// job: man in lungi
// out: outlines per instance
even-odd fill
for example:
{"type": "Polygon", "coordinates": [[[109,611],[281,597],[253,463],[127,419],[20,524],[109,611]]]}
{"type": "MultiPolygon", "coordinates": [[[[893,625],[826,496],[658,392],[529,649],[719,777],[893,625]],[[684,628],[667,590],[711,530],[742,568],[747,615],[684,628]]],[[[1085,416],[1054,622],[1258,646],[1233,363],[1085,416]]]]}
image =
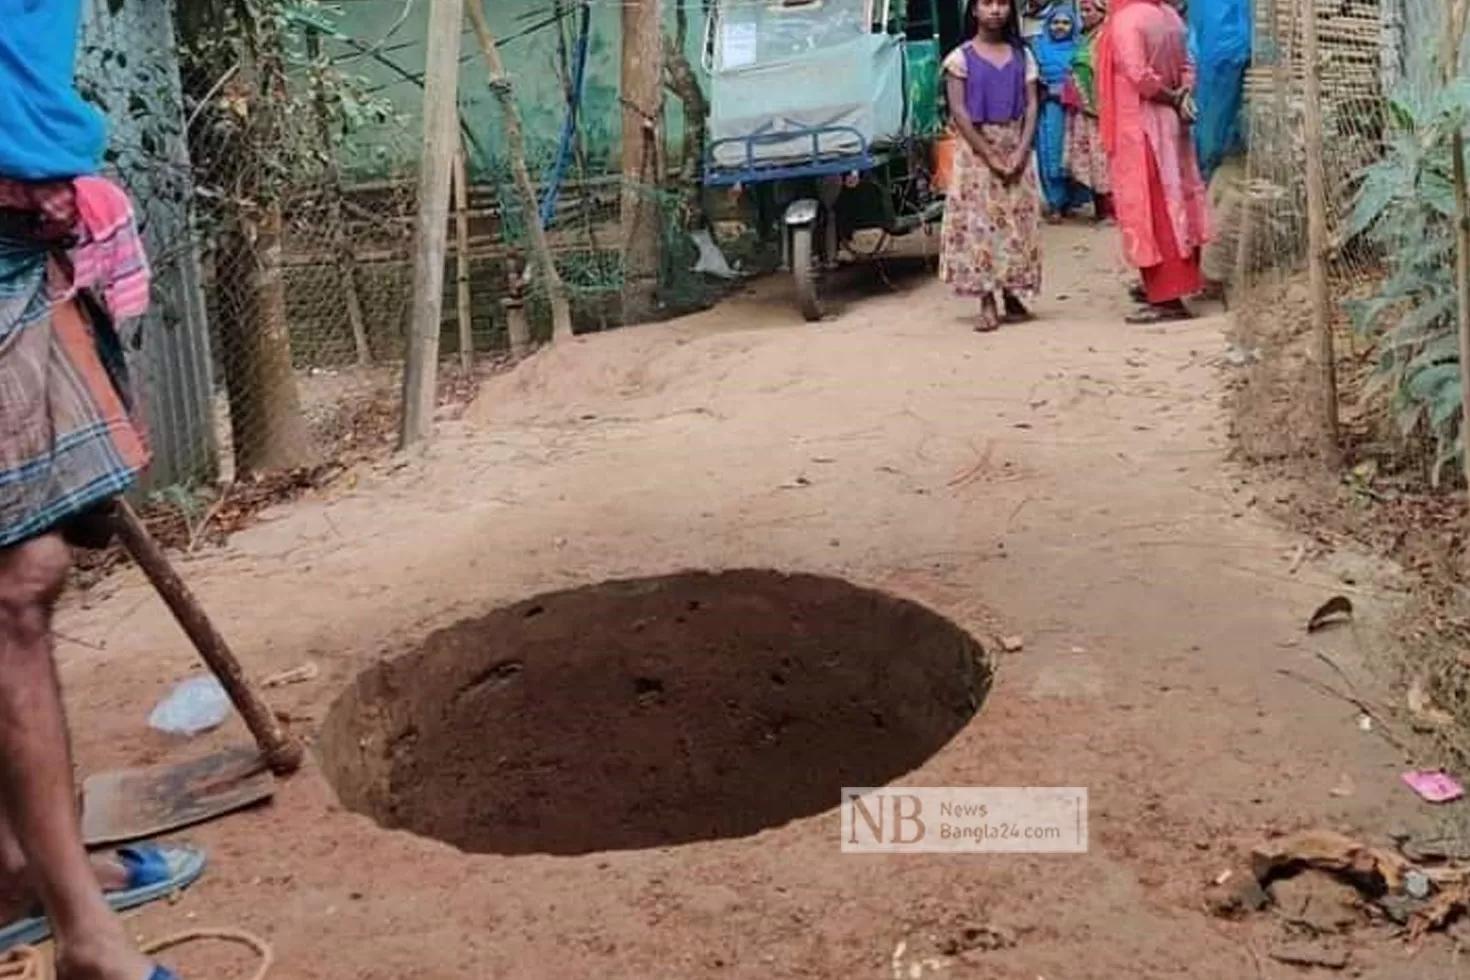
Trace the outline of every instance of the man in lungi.
{"type": "Polygon", "coordinates": [[[8,896],[23,896],[22,917],[0,928],[0,949],[56,935],[59,980],[166,980],[172,974],[145,958],[130,939],[114,909],[148,900],[196,877],[203,859],[190,849],[143,846],[89,858],[81,834],[71,755],[53,653],[52,614],[69,569],[71,547],[102,547],[110,537],[112,501],[131,486],[150,460],[142,429],[133,421],[116,321],[140,315],[147,303],[148,273],[128,198],[113,184],[96,176],[106,139],[103,118],[76,93],[74,78],[81,0],[0,0],[0,254],[0,876],[8,896]]]}

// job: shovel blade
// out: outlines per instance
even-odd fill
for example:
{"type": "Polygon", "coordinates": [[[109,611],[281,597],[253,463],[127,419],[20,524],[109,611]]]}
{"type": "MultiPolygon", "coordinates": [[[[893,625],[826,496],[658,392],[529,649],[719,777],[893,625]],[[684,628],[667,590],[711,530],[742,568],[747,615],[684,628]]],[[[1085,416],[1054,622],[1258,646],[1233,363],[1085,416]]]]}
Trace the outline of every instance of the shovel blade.
{"type": "Polygon", "coordinates": [[[274,792],[274,779],[255,747],[235,747],[184,763],[98,773],[85,778],[83,790],[83,835],[88,848],[118,844],[154,837],[211,820],[270,799],[274,792]]]}

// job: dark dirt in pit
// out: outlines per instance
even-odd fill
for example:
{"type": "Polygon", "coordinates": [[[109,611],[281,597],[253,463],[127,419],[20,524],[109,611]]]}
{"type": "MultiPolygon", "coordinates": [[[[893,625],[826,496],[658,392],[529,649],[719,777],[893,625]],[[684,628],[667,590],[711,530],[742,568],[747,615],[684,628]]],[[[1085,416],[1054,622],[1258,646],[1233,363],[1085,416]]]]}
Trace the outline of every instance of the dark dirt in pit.
{"type": "Polygon", "coordinates": [[[434,633],[420,649],[367,670],[336,700],[319,741],[323,767],[345,805],[387,826],[437,838],[469,852],[570,854],[653,847],[746,835],[836,807],[842,786],[880,786],[910,771],[936,753],[977,711],[989,689],[990,668],[981,645],[954,623],[914,603],[833,579],[760,570],[740,570],[608,583],[533,598],[434,633]]]}

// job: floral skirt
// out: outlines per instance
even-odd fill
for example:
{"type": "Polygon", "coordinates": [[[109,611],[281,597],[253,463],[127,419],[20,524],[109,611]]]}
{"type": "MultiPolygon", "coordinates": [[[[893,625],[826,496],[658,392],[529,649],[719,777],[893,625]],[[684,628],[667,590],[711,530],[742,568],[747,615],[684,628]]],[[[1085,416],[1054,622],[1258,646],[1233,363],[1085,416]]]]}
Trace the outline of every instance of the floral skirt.
{"type": "MultiPolygon", "coordinates": [[[[995,174],[963,139],[957,139],[953,170],[948,189],[942,228],[939,272],[941,280],[952,285],[959,295],[970,297],[992,296],[1003,291],[1024,299],[1039,293],[1041,282],[1041,196],[1033,155],[1019,177],[1008,183],[995,174]]],[[[1021,144],[1022,122],[980,126],[980,132],[1000,153],[1012,153],[1021,144]]]]}
{"type": "Polygon", "coordinates": [[[1063,160],[1065,169],[1075,181],[1087,187],[1095,194],[1110,194],[1110,180],[1107,160],[1104,153],[1098,119],[1079,112],[1069,114],[1067,119],[1063,160]]]}

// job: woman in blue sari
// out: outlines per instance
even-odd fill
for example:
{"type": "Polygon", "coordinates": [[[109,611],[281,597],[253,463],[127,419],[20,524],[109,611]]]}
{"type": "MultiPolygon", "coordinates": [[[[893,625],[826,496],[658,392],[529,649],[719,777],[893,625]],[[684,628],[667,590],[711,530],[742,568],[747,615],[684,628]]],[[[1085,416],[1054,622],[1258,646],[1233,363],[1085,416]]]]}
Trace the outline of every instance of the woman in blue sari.
{"type": "Polygon", "coordinates": [[[1087,188],[1072,179],[1065,166],[1066,117],[1067,109],[1063,101],[1064,88],[1081,41],[1080,19],[1072,2],[1052,4],[1042,16],[1042,30],[1031,42],[1039,70],[1043,94],[1036,135],[1036,146],[1047,220],[1058,220],[1068,217],[1073,210],[1088,203],[1091,198],[1087,188]]]}

